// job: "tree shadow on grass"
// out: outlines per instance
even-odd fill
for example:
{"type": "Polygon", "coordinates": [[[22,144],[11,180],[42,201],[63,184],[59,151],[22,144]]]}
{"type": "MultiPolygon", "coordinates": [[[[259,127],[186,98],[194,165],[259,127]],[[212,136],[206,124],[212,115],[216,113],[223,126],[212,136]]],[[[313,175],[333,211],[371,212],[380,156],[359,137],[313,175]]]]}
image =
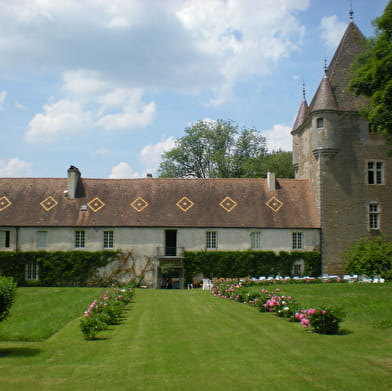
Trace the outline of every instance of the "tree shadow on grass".
{"type": "Polygon", "coordinates": [[[1,349],[0,347],[0,358],[3,357],[30,357],[38,355],[43,351],[41,349],[31,348],[18,348],[14,347],[16,348],[9,348],[1,349]]]}

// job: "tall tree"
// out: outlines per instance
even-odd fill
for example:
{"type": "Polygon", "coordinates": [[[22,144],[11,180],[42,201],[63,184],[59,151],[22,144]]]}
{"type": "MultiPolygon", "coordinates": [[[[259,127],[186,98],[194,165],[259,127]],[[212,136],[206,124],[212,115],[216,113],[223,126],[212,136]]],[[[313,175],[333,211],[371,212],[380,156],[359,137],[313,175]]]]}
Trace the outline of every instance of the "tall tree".
{"type": "Polygon", "coordinates": [[[350,86],[353,91],[358,95],[363,95],[370,98],[370,104],[361,111],[366,116],[374,131],[384,134],[389,141],[392,141],[392,3],[390,0],[382,16],[376,19],[373,23],[376,29],[376,37],[368,40],[368,46],[365,52],[359,56],[354,66],[354,76],[351,81],[350,86]]]}
{"type": "Polygon", "coordinates": [[[228,120],[218,120],[216,121],[199,121],[185,129],[185,135],[176,140],[175,147],[163,155],[163,160],[160,166],[160,177],[211,178],[218,177],[265,177],[268,169],[274,170],[279,177],[293,177],[293,172],[291,164],[291,152],[276,151],[271,154],[267,154],[266,139],[257,130],[245,128],[240,131],[238,125],[228,120]]]}

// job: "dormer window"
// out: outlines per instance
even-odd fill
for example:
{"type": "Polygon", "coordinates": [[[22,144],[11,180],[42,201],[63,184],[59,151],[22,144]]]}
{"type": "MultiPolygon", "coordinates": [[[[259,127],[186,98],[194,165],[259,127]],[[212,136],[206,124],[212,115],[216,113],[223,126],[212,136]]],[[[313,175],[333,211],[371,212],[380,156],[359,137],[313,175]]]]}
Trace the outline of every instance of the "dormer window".
{"type": "Polygon", "coordinates": [[[324,118],[318,118],[317,117],[316,122],[317,129],[323,129],[324,127],[324,118]]]}

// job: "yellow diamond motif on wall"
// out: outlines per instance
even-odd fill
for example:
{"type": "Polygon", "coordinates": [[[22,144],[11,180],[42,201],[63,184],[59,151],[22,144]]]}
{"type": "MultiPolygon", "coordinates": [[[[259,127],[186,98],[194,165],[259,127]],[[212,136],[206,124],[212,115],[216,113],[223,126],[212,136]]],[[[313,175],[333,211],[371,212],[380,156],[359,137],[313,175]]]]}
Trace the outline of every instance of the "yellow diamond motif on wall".
{"type": "Polygon", "coordinates": [[[105,203],[102,201],[97,197],[96,197],[87,204],[92,211],[96,212],[98,211],[105,206],[105,203]]]}
{"type": "Polygon", "coordinates": [[[50,196],[46,198],[40,203],[41,207],[47,211],[48,211],[54,208],[58,203],[52,196],[50,196]]]}
{"type": "Polygon", "coordinates": [[[183,212],[187,212],[188,210],[194,206],[194,202],[192,202],[189,198],[184,196],[176,203],[177,207],[179,207],[183,212]]]}
{"type": "Polygon", "coordinates": [[[275,212],[279,211],[279,209],[283,206],[283,202],[282,202],[277,198],[275,196],[271,198],[266,204],[269,208],[275,212]]]}
{"type": "Polygon", "coordinates": [[[4,196],[0,198],[0,211],[3,211],[4,210],[12,204],[10,200],[5,196],[4,196]]]}
{"type": "Polygon", "coordinates": [[[230,212],[238,205],[236,201],[235,201],[229,197],[225,197],[220,203],[219,205],[228,212],[230,212]]]}
{"type": "Polygon", "coordinates": [[[150,204],[143,199],[144,198],[138,197],[131,203],[130,202],[130,206],[138,212],[140,212],[144,209],[150,204]]]}

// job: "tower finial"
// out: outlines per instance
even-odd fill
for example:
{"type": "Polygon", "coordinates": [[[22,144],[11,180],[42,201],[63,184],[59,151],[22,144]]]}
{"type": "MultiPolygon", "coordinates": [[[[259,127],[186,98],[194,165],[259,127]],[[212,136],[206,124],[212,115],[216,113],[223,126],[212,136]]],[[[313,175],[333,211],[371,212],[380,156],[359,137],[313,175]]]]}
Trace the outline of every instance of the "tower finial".
{"type": "Polygon", "coordinates": [[[305,83],[303,80],[302,87],[302,91],[303,99],[305,102],[306,98],[306,94],[305,83]]]}
{"type": "Polygon", "coordinates": [[[328,70],[327,59],[328,58],[324,58],[324,70],[325,74],[326,74],[328,70]]]}
{"type": "Polygon", "coordinates": [[[349,16],[351,23],[353,20],[353,13],[354,15],[352,4],[352,0],[350,0],[350,7],[349,16]]]}

